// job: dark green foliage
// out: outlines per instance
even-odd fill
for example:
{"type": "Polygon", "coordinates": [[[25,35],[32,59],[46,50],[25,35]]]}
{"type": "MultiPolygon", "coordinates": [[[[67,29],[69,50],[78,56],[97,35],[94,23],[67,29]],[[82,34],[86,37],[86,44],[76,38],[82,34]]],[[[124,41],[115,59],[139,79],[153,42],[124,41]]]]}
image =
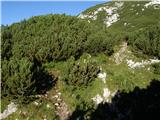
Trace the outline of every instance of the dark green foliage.
{"type": "Polygon", "coordinates": [[[5,60],[2,60],[2,85],[1,83],[2,89],[2,98],[5,97],[9,97],[13,99],[18,99],[19,101],[17,102],[28,102],[33,98],[30,96],[37,94],[42,94],[46,92],[48,90],[53,87],[54,81],[53,82],[53,77],[46,72],[43,67],[39,66],[35,61],[33,62],[29,61],[29,59],[28,58],[24,58],[18,59],[14,57],[11,57],[9,61],[5,60]]]}
{"type": "Polygon", "coordinates": [[[11,48],[12,50],[12,35],[10,29],[8,27],[4,27],[2,30],[1,45],[2,43],[1,52],[2,50],[1,55],[2,59],[9,59],[12,55],[11,48]]]}
{"type": "Polygon", "coordinates": [[[30,61],[31,60],[36,59],[40,62],[53,61],[65,60],[72,56],[76,58],[83,54],[85,52],[87,52],[91,54],[97,54],[100,52],[105,52],[106,54],[110,54],[114,51],[112,51],[112,46],[109,39],[107,39],[105,30],[101,30],[96,26],[95,28],[93,24],[90,24],[85,20],[78,19],[77,17],[73,17],[64,15],[44,15],[46,16],[41,16],[33,17],[27,21],[25,20],[19,23],[14,24],[3,30],[2,31],[3,40],[2,41],[2,50],[3,56],[9,56],[11,52],[8,52],[8,48],[9,48],[13,55],[17,57],[17,58],[28,57],[30,61]],[[92,48],[89,44],[93,44],[92,48]],[[12,50],[11,51],[11,46],[12,46],[12,50]],[[7,53],[7,55],[3,54],[7,53]],[[6,30],[9,29],[9,31],[6,30]],[[96,32],[99,31],[98,33],[96,32]]]}
{"type": "MultiPolygon", "coordinates": [[[[108,32],[104,29],[101,29],[93,24],[89,24],[86,20],[82,20],[75,17],[63,15],[47,15],[43,16],[32,17],[28,20],[23,20],[22,22],[13,24],[10,26],[3,27],[2,32],[2,97],[10,96],[13,98],[24,98],[31,95],[36,94],[44,93],[48,90],[53,87],[54,82],[52,77],[41,67],[44,62],[66,60],[72,56],[77,59],[84,53],[88,53],[96,55],[100,52],[104,52],[110,55],[113,51],[112,44],[107,36],[108,32]]],[[[94,80],[97,74],[98,70],[97,65],[90,63],[86,63],[82,65],[75,63],[70,69],[67,74],[66,80],[68,84],[78,86],[87,86],[90,82],[94,80]]]]}
{"type": "Polygon", "coordinates": [[[106,54],[111,55],[113,52],[113,48],[114,40],[111,40],[111,36],[110,38],[108,33],[106,32],[108,31],[101,30],[97,31],[96,33],[89,36],[88,35],[88,39],[85,44],[85,49],[87,53],[90,53],[96,55],[98,53],[102,52],[106,54]]]}
{"type": "Polygon", "coordinates": [[[155,63],[157,64],[153,64],[154,69],[154,73],[159,74],[160,74],[160,63],[155,63]]]}
{"type": "Polygon", "coordinates": [[[131,44],[134,49],[135,47],[135,51],[136,50],[143,53],[144,54],[145,54],[158,57],[159,59],[160,57],[160,33],[159,35],[160,31],[160,25],[158,24],[157,26],[153,26],[149,27],[146,28],[135,32],[131,34],[131,32],[128,39],[129,44],[131,44]]]}
{"type": "Polygon", "coordinates": [[[34,89],[31,89],[31,87],[34,83],[34,81],[32,81],[32,77],[33,75],[32,71],[33,67],[33,63],[28,60],[27,58],[23,58],[19,60],[15,58],[11,58],[10,61],[4,60],[2,62],[2,97],[7,95],[11,95],[15,97],[19,97],[19,96],[23,97],[27,95],[32,94],[34,91],[34,89]]]}
{"type": "Polygon", "coordinates": [[[96,78],[99,71],[99,69],[97,65],[95,65],[97,64],[92,62],[82,63],[81,64],[78,62],[73,63],[72,65],[68,66],[68,68],[65,74],[65,78],[64,78],[67,84],[70,85],[78,87],[83,87],[84,85],[84,87],[88,85],[96,78]]]}

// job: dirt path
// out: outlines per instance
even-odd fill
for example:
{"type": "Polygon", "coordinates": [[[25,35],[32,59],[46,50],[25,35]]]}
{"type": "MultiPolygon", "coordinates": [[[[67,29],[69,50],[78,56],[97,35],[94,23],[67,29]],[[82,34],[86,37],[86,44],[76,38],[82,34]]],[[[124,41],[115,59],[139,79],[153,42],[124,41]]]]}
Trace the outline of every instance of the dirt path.
{"type": "Polygon", "coordinates": [[[68,106],[63,100],[61,96],[61,92],[59,92],[59,91],[56,87],[55,89],[55,94],[56,95],[52,96],[52,101],[54,102],[55,108],[55,112],[56,114],[59,118],[59,120],[67,120],[71,113],[71,112],[68,107],[68,106]]]}
{"type": "Polygon", "coordinates": [[[56,86],[55,86],[53,90],[49,92],[45,93],[47,94],[42,95],[38,95],[35,97],[39,98],[49,101],[54,104],[55,108],[55,110],[53,111],[56,115],[58,118],[58,120],[68,120],[68,119],[71,115],[72,112],[70,110],[68,106],[63,99],[61,95],[61,93],[56,86]]]}
{"type": "Polygon", "coordinates": [[[124,54],[127,48],[127,42],[123,42],[120,49],[117,53],[114,54],[114,57],[116,64],[120,64],[123,60],[125,56],[125,54],[124,54]]]}
{"type": "MultiPolygon", "coordinates": [[[[71,114],[71,112],[68,106],[63,99],[61,95],[61,92],[60,92],[58,87],[56,85],[53,90],[53,91],[50,92],[49,98],[55,106],[55,111],[54,111],[58,117],[58,120],[67,120],[71,114]]],[[[53,75],[54,79],[55,77],[58,78],[59,74],[59,72],[55,71],[49,71],[50,75],[53,75]]]]}

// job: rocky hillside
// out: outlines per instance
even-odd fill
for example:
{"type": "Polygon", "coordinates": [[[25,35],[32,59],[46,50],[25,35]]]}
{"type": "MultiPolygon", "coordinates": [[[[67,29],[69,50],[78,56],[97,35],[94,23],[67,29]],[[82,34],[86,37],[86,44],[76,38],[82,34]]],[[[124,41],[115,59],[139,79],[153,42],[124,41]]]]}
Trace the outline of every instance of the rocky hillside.
{"type": "Polygon", "coordinates": [[[97,5],[86,10],[80,14],[79,13],[78,17],[83,19],[87,19],[90,24],[90,22],[94,22],[97,24],[101,24],[105,25],[108,29],[115,31],[121,31],[119,30],[126,31],[130,31],[137,30],[150,25],[157,24],[160,20],[160,1],[158,0],[151,0],[153,1],[143,2],[145,1],[133,2],[127,2],[129,1],[123,2],[124,1],[116,2],[109,2],[102,4],[97,5]]]}

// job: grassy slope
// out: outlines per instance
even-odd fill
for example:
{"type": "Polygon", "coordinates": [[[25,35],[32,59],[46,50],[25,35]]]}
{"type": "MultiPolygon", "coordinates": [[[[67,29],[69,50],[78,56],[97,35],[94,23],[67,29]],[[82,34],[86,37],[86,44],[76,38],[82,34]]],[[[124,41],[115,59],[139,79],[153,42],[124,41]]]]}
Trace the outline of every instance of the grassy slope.
{"type": "MultiPolygon", "coordinates": [[[[155,78],[160,78],[160,75],[156,74],[153,73],[153,69],[151,66],[147,66],[143,68],[136,69],[132,69],[128,67],[125,61],[125,59],[131,59],[135,61],[140,61],[144,59],[142,58],[134,56],[132,52],[127,52],[128,51],[130,51],[130,48],[127,48],[125,55],[126,53],[126,57],[121,64],[117,65],[114,61],[114,57],[113,56],[109,57],[103,54],[99,54],[98,56],[94,56],[88,57],[91,55],[86,54],[81,56],[77,61],[82,62],[84,62],[84,60],[88,60],[96,62],[102,69],[102,72],[106,72],[107,73],[106,84],[103,83],[103,81],[97,78],[93,81],[91,85],[86,87],[87,88],[81,88],[74,90],[73,91],[72,87],[66,85],[65,82],[60,79],[63,77],[63,73],[68,66],[72,61],[70,60],[58,62],[56,63],[52,62],[44,64],[44,66],[49,72],[53,72],[55,75],[59,77],[59,79],[57,82],[57,88],[62,92],[62,96],[64,100],[69,106],[72,112],[73,111],[75,110],[77,105],[81,105],[82,100],[83,101],[88,103],[92,102],[91,98],[92,98],[97,94],[103,95],[103,88],[104,88],[108,87],[111,92],[112,93],[118,90],[128,92],[133,90],[136,86],[140,88],[144,88],[148,85],[149,85],[150,81],[155,78]],[[150,69],[152,70],[147,70],[148,67],[152,68],[150,69]]],[[[47,100],[40,99],[35,101],[42,101],[40,106],[36,107],[33,103],[33,102],[26,106],[20,106],[20,109],[6,119],[9,120],[15,118],[21,119],[25,119],[29,116],[30,119],[42,119],[46,114],[48,119],[52,119],[54,115],[53,113],[54,109],[54,104],[47,100]],[[23,112],[27,111],[27,115],[19,114],[20,111],[24,111],[23,112]],[[50,104],[51,108],[47,108],[45,105],[50,104]]],[[[49,95],[50,99],[53,95],[54,94],[54,90],[50,90],[49,92],[50,96],[49,95]]]]}
{"type": "MultiPolygon", "coordinates": [[[[145,88],[150,82],[152,79],[156,78],[160,78],[160,75],[157,75],[153,73],[152,69],[149,71],[146,70],[147,67],[133,70],[128,67],[125,62],[122,63],[118,65],[116,65],[112,57],[110,58],[109,58],[103,54],[99,54],[98,56],[93,56],[87,59],[89,59],[95,61],[102,67],[102,71],[107,73],[106,85],[101,80],[97,78],[91,85],[86,88],[80,89],[82,88],[73,91],[73,89],[65,84],[64,82],[59,79],[57,83],[57,87],[59,88],[62,93],[62,96],[64,100],[69,106],[73,112],[76,107],[76,106],[81,104],[80,101],[90,102],[91,103],[92,102],[91,98],[92,98],[97,94],[103,95],[103,88],[107,87],[108,88],[109,88],[112,93],[116,91],[117,90],[124,91],[128,92],[131,91],[137,86],[141,88],[145,88]],[[79,96],[79,99],[76,97],[79,96]]],[[[54,105],[50,101],[44,100],[43,100],[41,105],[37,107],[33,103],[33,102],[26,106],[21,106],[18,111],[17,111],[13,114],[7,118],[7,120],[16,119],[16,118],[21,119],[25,119],[28,117],[31,119],[42,119],[46,114],[48,119],[52,119],[54,115],[53,110],[54,112],[54,105]],[[20,111],[27,112],[27,115],[22,114],[24,113],[19,114],[20,111]],[[51,108],[47,108],[45,105],[50,104],[51,108]]],[[[66,67],[68,63],[68,61],[64,61],[66,62],[52,63],[48,63],[43,66],[45,66],[47,70],[55,72],[60,75],[60,79],[63,71],[64,71],[64,67],[66,67]]],[[[127,57],[135,59],[133,60],[142,60],[142,58],[137,58],[134,56],[129,56],[127,57]]],[[[81,61],[82,63],[85,58],[86,60],[86,55],[85,55],[81,57],[81,61]]],[[[52,94],[53,90],[52,91],[51,89],[50,94],[52,94]]]]}
{"type": "MultiPolygon", "coordinates": [[[[133,70],[134,69],[129,68],[125,62],[122,62],[122,63],[118,65],[114,63],[113,57],[108,57],[103,54],[99,54],[98,56],[92,56],[91,58],[87,58],[86,55],[81,56],[80,60],[77,61],[83,62],[84,59],[90,60],[94,61],[98,63],[101,68],[102,66],[102,71],[107,73],[107,77],[106,84],[103,83],[102,80],[101,80],[97,78],[91,85],[86,88],[81,88],[73,91],[71,87],[67,86],[63,81],[59,80],[57,85],[62,92],[62,96],[63,96],[65,101],[68,103],[72,110],[76,109],[75,108],[79,103],[79,99],[76,98],[76,96],[78,96],[88,102],[91,102],[91,98],[98,94],[102,95],[103,93],[103,88],[107,87],[108,88],[113,92],[117,90],[122,90],[127,92],[131,91],[137,86],[141,88],[145,88],[150,82],[152,79],[156,78],[160,78],[160,75],[157,75],[153,73],[153,71],[152,67],[150,71],[146,70],[149,66],[144,67],[146,68],[141,68],[133,70]]],[[[67,62],[53,63],[49,63],[45,65],[47,70],[52,71],[59,71],[60,79],[62,74],[62,73],[65,69],[69,63],[66,61],[67,62]]],[[[127,57],[133,60],[140,61],[143,59],[141,58],[135,58],[137,57],[131,54],[133,53],[126,53],[127,57]]]]}
{"type": "Polygon", "coordinates": [[[55,112],[54,104],[51,102],[47,100],[41,99],[37,99],[39,100],[36,100],[33,102],[24,106],[18,106],[18,110],[14,113],[7,117],[5,120],[44,120],[46,118],[48,120],[55,120],[56,117],[55,116],[54,110],[55,112]],[[40,105],[35,105],[34,102],[38,102],[39,104],[40,105]],[[48,109],[47,105],[51,106],[48,109]]]}
{"type": "MultiPolygon", "coordinates": [[[[157,24],[160,20],[160,9],[154,9],[154,6],[150,6],[147,8],[144,6],[146,2],[139,1],[141,2],[124,2],[124,4],[121,9],[118,10],[118,14],[120,15],[120,20],[115,23],[113,23],[111,27],[107,28],[112,32],[114,32],[119,33],[120,31],[123,32],[131,32],[135,30],[141,29],[150,25],[157,24]],[[124,26],[124,23],[130,23],[126,26],[124,26]],[[141,10],[144,9],[144,11],[141,10]],[[138,15],[135,14],[138,13],[138,15]]],[[[109,3],[101,4],[97,5],[88,9],[81,13],[85,14],[89,14],[101,7],[103,7],[107,5],[112,7],[114,4],[114,2],[107,2],[109,3]]],[[[105,12],[102,11],[98,13],[98,17],[96,21],[92,21],[96,24],[100,24],[104,25],[102,20],[108,15],[103,13],[105,12]]]]}
{"type": "Polygon", "coordinates": [[[152,6],[148,7],[150,8],[145,8],[144,5],[145,2],[125,2],[123,8],[119,11],[120,19],[120,20],[112,25],[109,29],[117,32],[121,30],[124,31],[128,31],[126,32],[130,31],[131,32],[135,30],[142,29],[144,27],[146,27],[150,25],[157,24],[159,22],[160,18],[160,9],[154,9],[154,7],[152,6]],[[125,21],[126,23],[130,23],[128,24],[130,25],[124,26],[125,21]],[[141,6],[136,6],[139,4],[141,6]],[[134,6],[134,7],[131,6],[135,5],[134,6]],[[144,11],[141,10],[144,9],[144,11]],[[135,14],[138,13],[138,15],[135,14]],[[128,9],[129,8],[131,9],[128,9]]]}

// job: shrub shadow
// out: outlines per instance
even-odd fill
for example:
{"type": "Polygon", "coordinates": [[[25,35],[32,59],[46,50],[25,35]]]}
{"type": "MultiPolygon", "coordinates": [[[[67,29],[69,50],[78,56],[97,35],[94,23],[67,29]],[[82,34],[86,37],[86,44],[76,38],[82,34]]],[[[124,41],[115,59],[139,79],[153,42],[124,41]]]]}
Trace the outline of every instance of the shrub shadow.
{"type": "MultiPolygon", "coordinates": [[[[137,87],[131,92],[127,93],[118,91],[114,97],[112,98],[112,102],[110,103],[103,103],[99,104],[96,108],[87,118],[90,120],[160,120],[160,81],[156,80],[153,80],[147,88],[141,89],[137,87]]],[[[69,119],[72,120],[81,120],[86,119],[84,116],[84,111],[75,110],[69,119]]]]}
{"type": "Polygon", "coordinates": [[[54,75],[47,72],[44,68],[43,66],[42,68],[42,63],[38,61],[38,60],[34,58],[33,63],[34,61],[34,65],[32,71],[33,71],[33,75],[32,79],[34,82],[33,86],[32,87],[34,90],[35,88],[35,94],[44,94],[54,86],[55,86],[57,79],[54,75]]]}
{"type": "Polygon", "coordinates": [[[57,78],[54,76],[50,74],[46,71],[42,69],[38,71],[35,75],[36,76],[35,79],[35,84],[34,84],[36,89],[36,93],[39,94],[44,94],[54,86],[56,82],[57,78]]]}

